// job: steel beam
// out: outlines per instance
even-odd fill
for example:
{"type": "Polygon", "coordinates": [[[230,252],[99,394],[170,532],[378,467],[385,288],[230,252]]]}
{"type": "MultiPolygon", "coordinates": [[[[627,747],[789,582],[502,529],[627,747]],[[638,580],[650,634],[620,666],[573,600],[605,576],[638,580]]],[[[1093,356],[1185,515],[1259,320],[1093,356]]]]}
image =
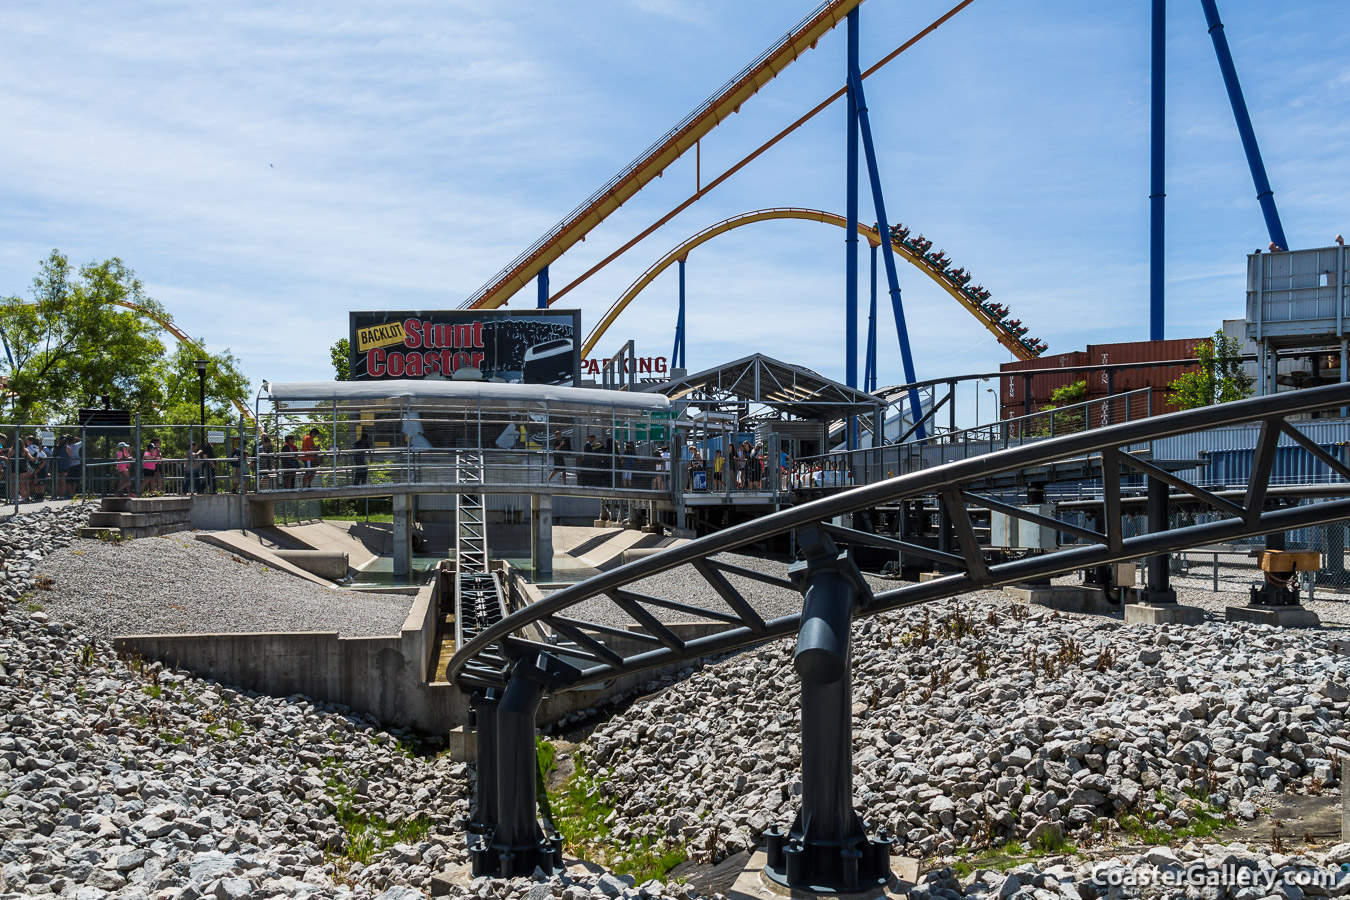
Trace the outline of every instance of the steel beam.
{"type": "Polygon", "coordinates": [[[1165,122],[1165,76],[1166,0],[1153,0],[1152,13],[1151,126],[1150,240],[1150,341],[1164,340],[1164,286],[1165,122]]]}
{"type": "Polygon", "coordinates": [[[1282,250],[1289,249],[1251,121],[1215,0],[1201,0],[1208,28],[1242,143],[1271,243],[1282,250]]]}
{"type": "MultiPolygon", "coordinates": [[[[899,284],[893,244],[889,239],[889,221],[887,217],[879,170],[861,76],[855,64],[850,70],[849,77],[850,91],[857,105],[857,128],[862,140],[879,232],[884,239],[880,242],[900,347],[905,380],[911,384],[917,380],[912,355],[899,284]]],[[[917,389],[911,389],[908,393],[913,421],[920,422],[922,415],[921,405],[917,389]]],[[[927,436],[921,425],[916,432],[920,441],[927,436]]]]}
{"type": "Polygon", "coordinates": [[[820,892],[854,892],[884,884],[889,876],[889,840],[870,841],[852,802],[851,626],[856,600],[869,594],[866,584],[848,552],[840,553],[828,536],[818,529],[809,529],[798,535],[808,558],[788,569],[804,596],[794,667],[801,681],[802,777],[802,806],[786,836],[776,829],[768,836],[766,876],[793,889],[820,892]]]}
{"type": "Polygon", "coordinates": [[[529,876],[537,867],[547,872],[562,871],[562,838],[553,830],[546,836],[537,817],[538,799],[535,719],[544,693],[579,681],[581,671],[548,653],[532,653],[521,656],[510,669],[510,675],[495,707],[486,697],[475,707],[481,736],[485,727],[490,736],[490,748],[480,747],[479,801],[469,830],[468,845],[474,877],[491,873],[506,878],[529,876]],[[488,776],[484,776],[482,766],[486,754],[488,776]]]}
{"type": "MultiPolygon", "coordinates": [[[[846,225],[845,298],[845,383],[850,387],[857,388],[858,246],[858,137],[857,114],[859,99],[852,84],[851,74],[859,63],[859,13],[856,7],[847,14],[847,71],[850,77],[846,106],[846,225]]],[[[857,449],[857,419],[849,417],[846,428],[847,449],[857,449]]]]}

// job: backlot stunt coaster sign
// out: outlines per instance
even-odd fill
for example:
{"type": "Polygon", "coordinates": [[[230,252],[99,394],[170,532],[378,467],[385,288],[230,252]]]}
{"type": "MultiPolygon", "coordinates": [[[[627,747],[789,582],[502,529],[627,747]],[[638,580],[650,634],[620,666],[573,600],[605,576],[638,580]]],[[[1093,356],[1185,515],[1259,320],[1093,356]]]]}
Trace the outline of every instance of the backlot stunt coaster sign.
{"type": "Polygon", "coordinates": [[[580,380],[580,310],[540,310],[360,311],[350,312],[350,377],[354,380],[377,380],[403,378],[449,378],[459,369],[470,366],[481,370],[485,378],[517,383],[572,385],[580,380]]]}

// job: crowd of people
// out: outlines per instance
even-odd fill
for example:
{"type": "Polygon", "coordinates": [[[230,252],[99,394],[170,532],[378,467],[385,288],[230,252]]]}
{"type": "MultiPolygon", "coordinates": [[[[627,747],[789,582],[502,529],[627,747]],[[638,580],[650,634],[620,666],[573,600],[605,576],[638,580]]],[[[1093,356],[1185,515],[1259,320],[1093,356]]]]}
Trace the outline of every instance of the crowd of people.
{"type": "Polygon", "coordinates": [[[82,476],[84,444],[77,436],[63,434],[58,437],[53,435],[50,447],[41,435],[35,432],[13,443],[0,434],[0,464],[3,468],[0,484],[4,499],[11,502],[27,502],[48,499],[69,499],[79,492],[82,476]],[[52,489],[51,497],[46,496],[48,488],[52,489]]]}
{"type": "Polygon", "coordinates": [[[578,452],[573,450],[570,438],[559,429],[554,431],[550,445],[551,467],[544,483],[568,484],[569,471],[572,477],[571,483],[580,486],[615,487],[659,490],[669,488],[671,461],[669,446],[655,442],[647,453],[640,452],[635,441],[616,442],[611,436],[601,441],[598,435],[590,434],[578,452]]]}
{"type": "MultiPolygon", "coordinates": [[[[375,448],[369,428],[364,430],[346,449],[325,447],[321,430],[311,428],[277,436],[262,432],[253,448],[231,440],[222,457],[210,441],[193,445],[180,456],[168,457],[159,438],[151,438],[139,451],[124,441],[118,442],[107,460],[99,452],[88,466],[84,442],[75,434],[30,433],[15,445],[0,434],[0,497],[9,503],[69,498],[85,493],[111,493],[117,496],[145,496],[175,492],[204,494],[239,491],[255,467],[259,490],[313,488],[321,471],[334,470],[334,484],[368,485],[375,448]]],[[[734,441],[726,451],[688,442],[680,459],[678,481],[669,443],[639,442],[587,434],[581,448],[574,448],[569,434],[558,428],[544,452],[547,484],[665,491],[673,488],[696,492],[759,491],[846,485],[848,477],[829,463],[794,463],[785,449],[774,458],[763,442],[734,441]]]]}

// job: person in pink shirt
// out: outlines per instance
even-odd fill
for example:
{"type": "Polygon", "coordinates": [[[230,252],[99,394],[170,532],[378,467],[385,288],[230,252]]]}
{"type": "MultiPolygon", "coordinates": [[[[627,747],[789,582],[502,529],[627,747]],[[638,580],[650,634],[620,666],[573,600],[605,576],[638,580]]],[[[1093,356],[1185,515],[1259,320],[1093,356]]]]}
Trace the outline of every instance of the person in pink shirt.
{"type": "Polygon", "coordinates": [[[143,492],[147,494],[163,490],[158,468],[159,462],[162,458],[158,439],[153,439],[147,446],[142,457],[142,464],[143,492]]]}

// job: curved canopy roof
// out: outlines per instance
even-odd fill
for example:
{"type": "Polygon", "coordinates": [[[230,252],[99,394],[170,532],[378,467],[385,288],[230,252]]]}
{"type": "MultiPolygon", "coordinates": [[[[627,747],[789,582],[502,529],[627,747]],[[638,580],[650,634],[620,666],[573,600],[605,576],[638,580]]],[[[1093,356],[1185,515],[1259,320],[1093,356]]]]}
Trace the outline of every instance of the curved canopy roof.
{"type": "Polygon", "coordinates": [[[557,406],[622,409],[643,412],[667,412],[672,407],[667,397],[657,394],[547,385],[467,381],[415,379],[388,379],[384,380],[309,382],[287,383],[263,382],[258,399],[267,398],[274,402],[369,402],[404,400],[422,403],[443,402],[448,405],[484,404],[498,406],[546,403],[557,406]]]}

